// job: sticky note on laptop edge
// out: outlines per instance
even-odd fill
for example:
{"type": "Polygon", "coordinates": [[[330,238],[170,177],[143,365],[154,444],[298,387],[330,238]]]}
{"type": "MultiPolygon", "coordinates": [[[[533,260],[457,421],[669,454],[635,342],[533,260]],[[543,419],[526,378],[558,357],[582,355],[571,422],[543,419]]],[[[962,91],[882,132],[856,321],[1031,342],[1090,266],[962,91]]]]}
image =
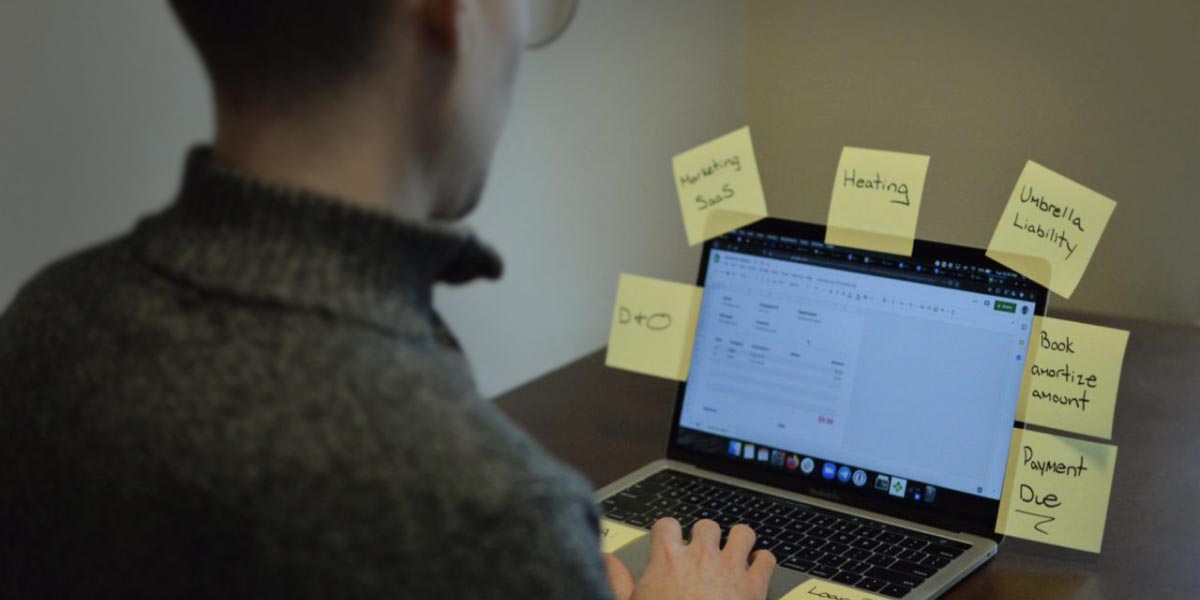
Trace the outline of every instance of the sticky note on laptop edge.
{"type": "Polygon", "coordinates": [[[1117,452],[1116,446],[1064,437],[1030,430],[1014,429],[1009,461],[995,532],[1038,542],[1096,553],[1101,549],[1117,452]]]}
{"type": "Polygon", "coordinates": [[[675,156],[672,161],[674,176],[688,243],[694,245],[726,232],[746,225],[767,215],[767,209],[753,148],[749,127],[745,127],[675,156]],[[724,211],[743,215],[743,219],[726,218],[721,227],[709,226],[710,216],[718,207],[724,211]]]}
{"type": "Polygon", "coordinates": [[[930,160],[930,156],[852,147],[843,147],[835,176],[828,216],[825,243],[911,256],[925,179],[930,160]]]}
{"type": "Polygon", "coordinates": [[[612,318],[606,360],[607,366],[679,381],[687,380],[703,289],[696,286],[621,273],[612,318]]]}
{"type": "Polygon", "coordinates": [[[813,578],[794,588],[780,600],[885,600],[885,597],[870,593],[863,590],[824,580],[813,578]]]}
{"type": "Polygon", "coordinates": [[[1129,335],[1127,331],[1048,317],[1035,317],[1029,343],[1030,351],[1017,417],[1024,422],[1104,439],[1111,438],[1122,365],[1129,335]]]}
{"type": "Polygon", "coordinates": [[[1027,161],[989,243],[987,255],[1034,280],[1063,297],[1070,297],[1081,279],[1101,238],[1116,203],[1112,200],[1032,161],[1027,161]],[[1047,260],[1051,266],[1049,274],[1027,272],[1023,261],[1016,257],[1032,257],[1047,260]]]}
{"type": "Polygon", "coordinates": [[[602,552],[609,553],[615,552],[646,535],[649,532],[615,521],[603,518],[600,520],[599,533],[602,552]]]}

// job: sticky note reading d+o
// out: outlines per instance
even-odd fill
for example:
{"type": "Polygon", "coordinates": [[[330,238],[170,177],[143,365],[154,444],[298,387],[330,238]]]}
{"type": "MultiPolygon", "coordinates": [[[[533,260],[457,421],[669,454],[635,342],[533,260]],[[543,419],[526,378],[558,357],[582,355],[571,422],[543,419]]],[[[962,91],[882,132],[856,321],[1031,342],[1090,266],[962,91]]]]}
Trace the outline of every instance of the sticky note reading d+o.
{"type": "Polygon", "coordinates": [[[1101,547],[1118,447],[1027,430],[1015,430],[996,529],[998,533],[1058,546],[1099,553],[1101,547]]]}
{"type": "Polygon", "coordinates": [[[887,600],[882,596],[872,594],[862,590],[831,582],[813,578],[798,586],[784,596],[781,600],[887,600]]]}
{"type": "Polygon", "coordinates": [[[688,244],[693,245],[754,222],[768,215],[748,126],[673,157],[673,168],[688,244]],[[717,227],[709,223],[710,215],[718,208],[726,212],[727,217],[717,227]],[[729,219],[730,215],[738,215],[737,219],[729,219]]]}
{"type": "Polygon", "coordinates": [[[834,182],[825,241],[830,244],[911,256],[924,182],[930,158],[928,156],[850,147],[845,147],[842,152],[834,182]]]}
{"type": "Polygon", "coordinates": [[[1030,160],[1022,172],[988,246],[987,256],[1023,274],[1064,297],[1070,298],[1081,279],[1098,244],[1116,203],[1109,199],[1030,160]],[[1049,263],[1049,271],[1037,265],[1049,263]]]}
{"type": "Polygon", "coordinates": [[[1129,335],[1128,331],[1103,327],[1047,317],[1035,317],[1033,336],[1030,341],[1031,354],[1019,417],[1025,422],[1106,439],[1111,439],[1116,399],[1123,359],[1129,335]]]}
{"type": "Polygon", "coordinates": [[[601,552],[612,553],[622,548],[646,535],[646,531],[608,519],[600,519],[600,532],[601,552]]]}
{"type": "Polygon", "coordinates": [[[702,295],[702,289],[695,286],[630,275],[622,274],[619,279],[617,295],[613,313],[606,359],[607,366],[680,381],[687,379],[702,295]]]}

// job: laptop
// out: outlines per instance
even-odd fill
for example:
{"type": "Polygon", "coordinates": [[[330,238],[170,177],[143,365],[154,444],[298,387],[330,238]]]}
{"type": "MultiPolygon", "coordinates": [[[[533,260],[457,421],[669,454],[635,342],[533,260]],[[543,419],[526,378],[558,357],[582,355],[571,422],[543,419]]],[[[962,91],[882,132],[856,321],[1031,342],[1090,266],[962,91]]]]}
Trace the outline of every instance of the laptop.
{"type": "MultiPolygon", "coordinates": [[[[646,465],[596,492],[605,518],[648,530],[655,520],[671,515],[688,528],[699,519],[714,519],[725,533],[738,522],[750,525],[757,534],[756,548],[773,551],[779,563],[768,598],[778,599],[810,578],[821,578],[890,598],[938,597],[996,554],[1002,536],[994,534],[1016,410],[1033,317],[1046,313],[1047,289],[985,256],[984,250],[917,240],[909,257],[825,244],[824,226],[769,218],[710,240],[704,244],[697,284],[704,288],[687,382],[679,384],[666,458],[646,465]]],[[[650,541],[648,535],[614,553],[638,576],[645,569],[650,541]]]]}

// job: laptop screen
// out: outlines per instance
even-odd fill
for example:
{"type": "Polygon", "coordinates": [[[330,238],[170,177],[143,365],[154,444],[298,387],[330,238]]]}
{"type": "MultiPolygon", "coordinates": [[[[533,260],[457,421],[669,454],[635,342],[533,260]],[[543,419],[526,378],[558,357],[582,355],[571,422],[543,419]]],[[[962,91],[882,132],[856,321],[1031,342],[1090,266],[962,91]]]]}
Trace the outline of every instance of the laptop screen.
{"type": "Polygon", "coordinates": [[[968,496],[996,501],[1000,499],[1033,316],[1044,309],[1045,289],[983,257],[981,251],[924,243],[912,258],[824,245],[822,228],[796,225],[794,230],[754,226],[719,237],[707,244],[702,273],[704,291],[687,385],[683,387],[674,442],[784,475],[884,501],[931,508],[968,496]]]}

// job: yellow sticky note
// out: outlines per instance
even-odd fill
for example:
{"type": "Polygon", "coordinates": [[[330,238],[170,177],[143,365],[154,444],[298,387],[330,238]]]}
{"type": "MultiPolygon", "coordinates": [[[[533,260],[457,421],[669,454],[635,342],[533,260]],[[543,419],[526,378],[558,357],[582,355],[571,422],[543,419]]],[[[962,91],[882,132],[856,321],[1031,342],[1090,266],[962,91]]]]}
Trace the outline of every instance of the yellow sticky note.
{"type": "Polygon", "coordinates": [[[844,147],[838,164],[829,211],[825,243],[911,256],[925,178],[930,156],[851,147],[844,147]]]}
{"type": "Polygon", "coordinates": [[[680,381],[687,379],[702,295],[702,289],[694,286],[621,273],[612,319],[606,362],[608,366],[680,381]]]}
{"type": "Polygon", "coordinates": [[[1035,317],[1033,334],[1030,339],[1031,352],[1027,370],[1028,383],[1023,388],[1019,418],[1025,422],[1110,440],[1123,359],[1129,335],[1127,331],[1048,317],[1035,317]]]}
{"type": "Polygon", "coordinates": [[[1035,431],[1015,429],[996,532],[1039,542],[1091,552],[1100,552],[1117,452],[1116,446],[1063,437],[1035,431]]]}
{"type": "Polygon", "coordinates": [[[647,534],[648,532],[619,522],[601,518],[600,525],[600,532],[601,551],[607,553],[615,552],[647,534]]]}
{"type": "Polygon", "coordinates": [[[716,236],[759,220],[768,214],[752,144],[749,126],[738,130],[675,156],[673,160],[673,168],[688,244],[695,245],[716,236]],[[719,227],[709,225],[710,216],[718,208],[740,218],[725,218],[719,227]]]}
{"type": "Polygon", "coordinates": [[[835,583],[813,578],[794,588],[780,600],[886,600],[884,597],[866,592],[862,590],[835,583]]]}
{"type": "Polygon", "coordinates": [[[1081,279],[1098,244],[1116,203],[1112,200],[1030,160],[1022,172],[995,230],[987,251],[988,256],[1023,274],[1064,297],[1070,298],[1081,279]],[[1049,274],[1042,268],[1028,268],[1029,260],[1048,261],[1050,265],[1049,274]]]}

